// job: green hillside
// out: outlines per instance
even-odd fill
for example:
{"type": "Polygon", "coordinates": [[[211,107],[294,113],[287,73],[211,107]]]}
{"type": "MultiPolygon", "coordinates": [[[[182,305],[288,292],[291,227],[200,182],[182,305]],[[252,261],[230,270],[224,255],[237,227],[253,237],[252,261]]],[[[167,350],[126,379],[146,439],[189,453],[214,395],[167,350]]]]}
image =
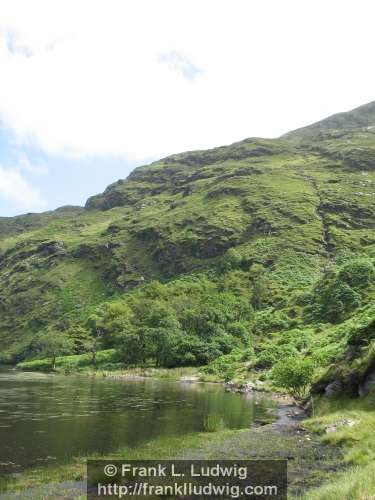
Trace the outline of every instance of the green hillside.
{"type": "Polygon", "coordinates": [[[375,366],[373,351],[375,336],[374,277],[375,245],[375,102],[348,113],[336,115],[311,126],[290,133],[279,139],[248,139],[225,147],[178,154],[136,169],[128,178],[112,184],[101,194],[88,199],[85,208],[65,207],[52,212],[0,219],[0,343],[3,361],[14,362],[41,356],[40,334],[72,338],[71,353],[93,351],[91,338],[100,349],[116,348],[121,362],[130,364],[150,361],[161,366],[198,365],[210,363],[214,371],[222,359],[236,374],[246,369],[267,378],[270,369],[282,359],[311,360],[314,366],[314,389],[321,392],[330,381],[339,379],[346,389],[356,392],[375,366]]]}

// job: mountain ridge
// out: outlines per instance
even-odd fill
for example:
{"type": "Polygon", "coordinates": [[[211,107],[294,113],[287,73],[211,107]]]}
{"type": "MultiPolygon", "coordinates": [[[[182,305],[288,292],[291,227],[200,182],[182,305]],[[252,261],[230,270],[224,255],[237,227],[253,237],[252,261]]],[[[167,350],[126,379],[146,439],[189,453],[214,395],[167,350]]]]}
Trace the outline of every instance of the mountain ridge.
{"type": "MultiPolygon", "coordinates": [[[[360,368],[348,368],[347,351],[353,348],[353,333],[370,313],[373,295],[371,276],[375,254],[375,132],[362,126],[362,116],[372,116],[375,104],[371,103],[357,111],[324,122],[340,123],[341,129],[313,125],[294,136],[271,139],[251,138],[223,147],[174,155],[136,169],[125,179],[112,184],[102,193],[89,198],[85,207],[62,207],[54,211],[0,219],[0,343],[3,360],[15,361],[39,356],[35,338],[42,332],[52,332],[50,336],[69,335],[75,338],[79,332],[95,337],[103,348],[118,347],[121,352],[136,338],[139,345],[145,345],[145,332],[153,332],[149,356],[155,356],[158,334],[169,347],[159,363],[209,363],[235,348],[252,346],[255,358],[252,362],[261,369],[269,369],[273,362],[263,360],[273,352],[283,352],[283,336],[290,341],[290,353],[298,357],[310,352],[324,360],[321,365],[328,368],[332,359],[340,359],[348,374],[356,373],[359,382],[373,364],[372,357],[363,362],[360,368]],[[351,275],[359,270],[365,277],[358,284],[351,275]],[[190,360],[181,354],[190,350],[190,360]],[[344,342],[340,328],[345,329],[344,342]]],[[[363,356],[363,345],[373,342],[370,332],[364,341],[362,336],[354,357],[357,363],[363,356]]]]}
{"type": "MultiPolygon", "coordinates": [[[[323,131],[340,129],[349,130],[360,128],[375,126],[375,100],[346,112],[336,113],[309,125],[292,130],[275,139],[266,139],[258,137],[247,138],[228,145],[202,150],[192,150],[181,153],[173,154],[149,164],[137,167],[124,179],[120,179],[109,185],[106,190],[111,186],[124,183],[127,179],[132,180],[137,174],[138,170],[153,165],[169,164],[178,162],[189,165],[189,160],[194,163],[200,155],[206,164],[211,152],[213,157],[215,152],[228,151],[230,156],[230,150],[236,148],[236,146],[244,146],[248,143],[255,142],[259,143],[258,147],[255,147],[253,151],[247,151],[248,156],[254,155],[255,156],[260,155],[265,152],[271,154],[273,149],[269,149],[263,144],[268,142],[271,144],[277,141],[284,141],[284,147],[289,143],[289,139],[303,136],[306,132],[310,135],[318,134],[323,131]]],[[[100,194],[89,196],[83,207],[79,206],[64,206],[38,214],[47,214],[65,211],[66,209],[95,208],[95,200],[100,194]]],[[[9,220],[25,216],[35,215],[35,213],[30,213],[7,217],[0,217],[0,220],[6,219],[9,220]]],[[[241,150],[237,150],[235,155],[231,159],[238,159],[241,155],[241,150]]]]}
{"type": "Polygon", "coordinates": [[[375,126],[375,100],[368,103],[350,110],[346,112],[336,113],[322,120],[317,121],[312,124],[290,131],[280,137],[285,138],[291,138],[303,136],[307,133],[310,135],[317,134],[328,129],[350,129],[363,128],[371,126],[375,126]]]}

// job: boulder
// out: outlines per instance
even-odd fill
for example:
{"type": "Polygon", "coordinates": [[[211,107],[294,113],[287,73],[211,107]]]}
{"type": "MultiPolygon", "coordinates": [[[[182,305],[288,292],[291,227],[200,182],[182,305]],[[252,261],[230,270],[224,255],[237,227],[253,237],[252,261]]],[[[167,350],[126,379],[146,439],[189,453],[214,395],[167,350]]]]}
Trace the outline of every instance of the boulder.
{"type": "Polygon", "coordinates": [[[225,390],[229,392],[235,391],[236,387],[236,386],[235,382],[231,381],[229,381],[225,383],[225,390]]]}
{"type": "Polygon", "coordinates": [[[359,385],[358,392],[361,397],[366,396],[371,390],[375,385],[375,370],[374,370],[368,374],[362,384],[359,385]]]}
{"type": "Polygon", "coordinates": [[[326,396],[331,397],[335,396],[342,393],[344,391],[344,387],[343,383],[339,380],[335,380],[326,386],[324,392],[326,396]]]}
{"type": "Polygon", "coordinates": [[[239,389],[239,392],[247,394],[245,393],[248,393],[255,389],[255,385],[254,383],[250,381],[247,381],[241,385],[239,389]]]}

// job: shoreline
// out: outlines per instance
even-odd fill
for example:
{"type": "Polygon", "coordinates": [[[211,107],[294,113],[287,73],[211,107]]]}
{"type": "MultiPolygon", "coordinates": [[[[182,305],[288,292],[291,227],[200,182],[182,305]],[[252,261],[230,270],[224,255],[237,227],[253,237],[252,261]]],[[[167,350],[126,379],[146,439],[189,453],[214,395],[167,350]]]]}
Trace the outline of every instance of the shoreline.
{"type": "MultiPolygon", "coordinates": [[[[243,397],[267,397],[276,401],[279,407],[279,417],[276,422],[247,429],[232,431],[225,430],[214,433],[199,433],[193,436],[185,436],[180,439],[171,438],[167,456],[161,441],[148,443],[147,451],[140,446],[136,449],[123,451],[127,456],[131,455],[140,458],[149,458],[154,449],[157,458],[179,454],[185,457],[187,452],[200,447],[202,443],[210,443],[211,448],[219,448],[215,444],[225,440],[228,446],[237,441],[236,449],[242,446],[242,440],[239,436],[251,438],[258,442],[261,448],[267,440],[275,441],[267,445],[275,452],[276,443],[280,442],[280,449],[289,450],[286,457],[294,461],[295,452],[291,451],[294,445],[290,444],[288,440],[299,443],[297,447],[313,440],[316,450],[327,449],[334,457],[328,467],[312,465],[306,469],[314,469],[320,478],[318,482],[304,487],[302,484],[303,494],[297,497],[309,500],[335,500],[343,485],[349,490],[353,484],[357,484],[358,492],[366,491],[369,471],[375,476],[375,464],[364,461],[362,466],[358,467],[362,460],[360,453],[371,455],[372,443],[370,443],[370,451],[362,450],[362,444],[371,439],[375,416],[372,419],[369,426],[363,417],[357,419],[354,428],[339,423],[344,420],[351,421],[352,415],[351,407],[358,408],[363,415],[362,406],[367,404],[373,410],[373,403],[369,400],[353,400],[349,398],[334,399],[318,398],[313,402],[316,409],[315,417],[310,417],[299,401],[285,394],[254,390],[243,394],[243,397]],[[357,439],[356,434],[357,428],[362,439],[357,439]],[[327,432],[328,427],[333,427],[334,432],[327,432]],[[288,417],[283,423],[283,416],[288,417]],[[337,412],[336,405],[341,409],[337,412]],[[345,473],[341,472],[345,466],[345,473]]],[[[166,381],[178,383],[221,383],[225,391],[224,381],[203,380],[187,381],[172,375],[173,370],[146,370],[147,374],[140,375],[140,368],[127,370],[105,371],[105,376],[114,380],[149,380],[166,381]],[[156,371],[159,376],[155,376],[156,371]]],[[[43,480],[43,474],[50,474],[45,470],[40,470],[41,479],[38,484],[55,483],[59,484],[77,477],[77,464],[62,466],[43,480]],[[58,481],[50,481],[54,477],[58,477],[58,481]]],[[[72,375],[90,377],[104,376],[104,370],[95,371],[79,370],[68,373],[72,375]]],[[[246,458],[257,458],[251,450],[253,445],[249,442],[249,449],[244,451],[246,458]]],[[[80,458],[78,462],[78,472],[83,478],[85,468],[80,458]]],[[[115,450],[111,457],[117,456],[121,458],[121,451],[115,450]]],[[[215,455],[207,455],[199,458],[215,458],[215,455]]],[[[22,485],[25,481],[28,489],[28,479],[20,481],[22,485]]],[[[352,499],[356,500],[364,497],[359,496],[352,499]]],[[[222,451],[217,451],[223,457],[222,451]]],[[[57,375],[65,374],[60,371],[57,375]]],[[[199,371],[194,369],[195,374],[199,371]]]]}
{"type": "Polygon", "coordinates": [[[170,382],[185,384],[210,384],[221,385],[224,391],[245,396],[264,394],[267,398],[272,399],[278,402],[282,401],[301,409],[308,415],[303,406],[303,401],[297,399],[293,396],[285,392],[277,392],[272,388],[266,385],[257,386],[248,380],[235,382],[231,381],[227,382],[217,377],[211,376],[207,376],[199,371],[199,367],[184,367],[176,369],[172,368],[143,368],[137,367],[120,370],[73,370],[68,373],[60,370],[48,371],[25,369],[16,365],[12,365],[13,369],[26,373],[40,373],[64,376],[81,376],[87,378],[102,378],[119,382],[124,381],[145,381],[150,380],[170,382]],[[180,375],[185,372],[192,373],[192,375],[180,375]]]}
{"type": "MultiPolygon", "coordinates": [[[[259,448],[260,453],[264,452],[262,448],[266,440],[268,444],[266,451],[277,455],[283,452],[283,447],[279,445],[286,439],[293,441],[295,448],[299,447],[299,443],[301,436],[300,432],[308,433],[300,429],[302,411],[297,414],[292,413],[296,405],[278,401],[279,405],[275,422],[258,425],[254,424],[249,428],[231,430],[225,429],[214,432],[200,432],[192,433],[182,436],[172,436],[168,438],[157,438],[133,448],[124,447],[104,455],[92,455],[87,458],[108,459],[122,459],[125,455],[129,459],[163,458],[180,459],[190,459],[219,458],[217,453],[221,454],[223,447],[228,449],[229,457],[235,449],[236,454],[239,448],[237,443],[245,444],[247,440],[252,447],[259,448]]],[[[14,495],[30,496],[30,498],[43,498],[54,493],[61,495],[70,495],[63,498],[84,498],[86,483],[85,475],[86,467],[86,457],[77,457],[72,459],[70,463],[31,469],[21,473],[17,480],[9,481],[9,490],[0,492],[0,499],[20,498],[14,495]]],[[[258,458],[247,454],[248,447],[246,445],[241,452],[246,454],[239,457],[244,459],[258,458]]],[[[310,448],[310,443],[304,439],[302,445],[310,448]]]]}

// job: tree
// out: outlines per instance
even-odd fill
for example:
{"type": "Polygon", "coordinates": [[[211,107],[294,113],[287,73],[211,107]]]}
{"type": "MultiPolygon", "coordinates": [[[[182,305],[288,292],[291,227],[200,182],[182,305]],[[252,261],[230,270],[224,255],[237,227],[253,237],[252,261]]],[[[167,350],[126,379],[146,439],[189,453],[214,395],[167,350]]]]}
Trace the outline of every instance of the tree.
{"type": "Polygon", "coordinates": [[[81,354],[88,351],[86,347],[87,341],[91,338],[90,333],[88,329],[80,325],[74,325],[69,328],[67,332],[69,336],[73,342],[73,349],[75,354],[81,354]]]}
{"type": "Polygon", "coordinates": [[[36,340],[36,345],[37,349],[42,356],[49,358],[51,358],[51,367],[54,371],[56,367],[56,357],[64,355],[71,353],[73,351],[74,343],[67,333],[55,331],[50,329],[43,333],[39,334],[36,340]]]}
{"type": "Polygon", "coordinates": [[[96,355],[101,346],[100,340],[98,338],[89,336],[83,341],[83,346],[85,351],[91,354],[92,358],[92,364],[96,366],[96,355]]]}
{"type": "Polygon", "coordinates": [[[147,319],[148,325],[148,333],[155,346],[155,353],[154,353],[157,366],[167,366],[170,353],[176,343],[180,340],[181,334],[181,326],[177,318],[174,310],[162,304],[156,304],[151,310],[147,319]]]}
{"type": "Polygon", "coordinates": [[[134,322],[123,323],[122,331],[117,336],[116,343],[125,361],[131,363],[139,362],[144,363],[148,360],[155,361],[157,366],[166,366],[171,363],[172,353],[175,346],[181,339],[182,333],[174,310],[160,301],[146,301],[135,308],[136,312],[134,322]]]}
{"type": "MultiPolygon", "coordinates": [[[[68,331],[68,336],[72,339],[74,348],[74,352],[77,354],[87,353],[91,353],[92,357],[92,362],[95,366],[96,362],[96,357],[97,351],[101,349],[102,340],[100,334],[100,330],[94,328],[90,331],[86,328],[78,325],[71,327],[68,331]]],[[[94,317],[90,317],[90,318],[87,322],[88,325],[93,325],[94,317]]]]}
{"type": "Polygon", "coordinates": [[[149,330],[147,328],[133,327],[123,331],[117,335],[117,347],[122,358],[125,363],[132,365],[144,364],[149,358],[154,357],[155,349],[152,337],[149,330]]]}

